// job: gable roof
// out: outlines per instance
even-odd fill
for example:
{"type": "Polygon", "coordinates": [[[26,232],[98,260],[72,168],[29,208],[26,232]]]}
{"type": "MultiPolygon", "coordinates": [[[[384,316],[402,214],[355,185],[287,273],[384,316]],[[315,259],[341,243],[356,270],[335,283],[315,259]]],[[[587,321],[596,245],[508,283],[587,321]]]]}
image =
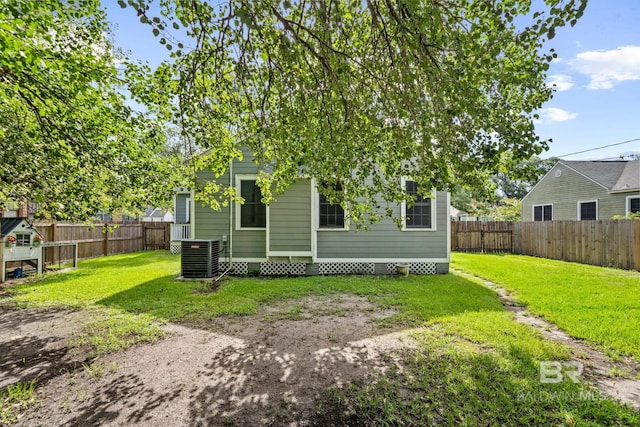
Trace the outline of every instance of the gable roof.
{"type": "Polygon", "coordinates": [[[169,211],[167,209],[155,208],[150,207],[145,210],[144,215],[145,217],[160,218],[164,217],[169,211]]]}
{"type": "Polygon", "coordinates": [[[13,231],[24,219],[22,218],[6,218],[1,220],[0,221],[1,237],[4,237],[13,231]]]}
{"type": "Polygon", "coordinates": [[[563,160],[558,162],[599,184],[610,191],[628,191],[640,188],[640,160],[626,161],[567,161],[563,160]]]}
{"type": "Polygon", "coordinates": [[[640,159],[632,161],[628,162],[616,185],[612,189],[612,191],[619,191],[640,190],[640,159]]]}

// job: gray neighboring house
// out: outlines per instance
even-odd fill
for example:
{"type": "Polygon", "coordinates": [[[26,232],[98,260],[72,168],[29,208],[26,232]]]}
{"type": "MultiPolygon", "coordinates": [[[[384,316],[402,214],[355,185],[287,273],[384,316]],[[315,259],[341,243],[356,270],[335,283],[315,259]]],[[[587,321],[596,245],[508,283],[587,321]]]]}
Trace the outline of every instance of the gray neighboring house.
{"type": "Polygon", "coordinates": [[[609,219],[618,215],[623,216],[640,211],[640,160],[624,161],[561,161],[557,163],[531,190],[522,200],[522,221],[574,220],[586,220],[609,219]]]}
{"type": "Polygon", "coordinates": [[[173,214],[169,211],[165,209],[149,207],[144,211],[142,218],[142,222],[173,222],[173,214]]]}
{"type": "MultiPolygon", "coordinates": [[[[419,198],[411,209],[403,203],[394,207],[394,217],[407,216],[401,229],[389,218],[371,226],[369,231],[356,231],[356,226],[350,226],[348,217],[340,206],[331,204],[317,192],[315,179],[301,178],[268,206],[261,203],[261,193],[256,181],[260,166],[255,163],[250,153],[246,152],[243,161],[234,160],[229,171],[217,180],[234,186],[245,200],[244,204],[231,203],[219,211],[215,211],[198,203],[191,203],[192,195],[185,191],[176,192],[176,224],[182,219],[189,221],[190,238],[219,240],[221,268],[227,268],[230,257],[236,274],[255,272],[265,275],[293,274],[298,275],[362,273],[377,274],[396,274],[396,264],[409,264],[411,273],[418,274],[448,273],[450,257],[450,241],[449,194],[445,191],[436,191],[431,198],[419,198]],[[182,217],[180,206],[191,211],[182,217]]],[[[214,179],[213,173],[204,171],[197,176],[201,180],[214,179]]],[[[403,180],[409,191],[418,190],[414,182],[403,180]]]]}

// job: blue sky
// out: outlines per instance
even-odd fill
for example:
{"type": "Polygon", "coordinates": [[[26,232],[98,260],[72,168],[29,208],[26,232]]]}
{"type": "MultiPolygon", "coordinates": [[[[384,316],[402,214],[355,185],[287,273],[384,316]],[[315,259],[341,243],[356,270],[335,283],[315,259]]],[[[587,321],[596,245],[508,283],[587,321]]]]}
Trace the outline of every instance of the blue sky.
{"type": "MultiPolygon", "coordinates": [[[[568,27],[560,29],[554,39],[547,43],[546,47],[555,49],[559,58],[552,63],[549,72],[549,84],[556,84],[556,92],[553,99],[539,112],[541,117],[536,126],[540,138],[553,140],[548,151],[541,157],[561,156],[634,139],[640,139],[640,0],[590,0],[583,16],[573,28],[568,27]]],[[[115,44],[131,53],[134,58],[148,61],[152,65],[156,65],[163,59],[168,58],[168,51],[152,35],[149,27],[140,24],[133,8],[120,9],[115,0],[102,0],[108,8],[109,18],[114,25],[115,44]]],[[[566,157],[568,159],[610,159],[626,154],[640,154],[640,140],[624,144],[566,157]]]]}

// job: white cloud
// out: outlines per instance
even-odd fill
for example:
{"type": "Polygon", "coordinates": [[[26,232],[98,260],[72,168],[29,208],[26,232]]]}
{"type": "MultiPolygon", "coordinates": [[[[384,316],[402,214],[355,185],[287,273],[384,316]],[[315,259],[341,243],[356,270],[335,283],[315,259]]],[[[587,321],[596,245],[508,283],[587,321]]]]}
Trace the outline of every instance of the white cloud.
{"type": "Polygon", "coordinates": [[[579,53],[572,62],[573,67],[582,74],[588,75],[591,80],[588,87],[595,90],[602,89],[610,89],[621,82],[633,80],[640,80],[640,46],[621,46],[616,49],[605,51],[590,51],[579,53]]]}
{"type": "Polygon", "coordinates": [[[547,86],[554,88],[558,92],[566,91],[572,88],[574,84],[571,76],[567,75],[550,75],[547,80],[547,86]]]}
{"type": "Polygon", "coordinates": [[[557,122],[562,122],[574,119],[578,116],[578,113],[571,113],[565,110],[557,108],[552,107],[548,108],[544,108],[539,111],[540,121],[557,122]]]}

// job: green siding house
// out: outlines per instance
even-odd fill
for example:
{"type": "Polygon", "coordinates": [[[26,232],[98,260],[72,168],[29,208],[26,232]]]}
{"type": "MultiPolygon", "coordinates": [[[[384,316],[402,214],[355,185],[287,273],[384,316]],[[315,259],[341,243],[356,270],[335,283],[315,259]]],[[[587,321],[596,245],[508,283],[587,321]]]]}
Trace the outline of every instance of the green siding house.
{"type": "MultiPolygon", "coordinates": [[[[413,207],[407,208],[404,203],[396,206],[394,216],[407,216],[401,229],[389,218],[371,226],[369,231],[359,231],[349,225],[348,217],[340,206],[331,204],[316,191],[317,181],[309,178],[301,178],[268,206],[262,205],[260,190],[256,183],[259,167],[248,154],[241,161],[234,161],[230,169],[232,179],[226,174],[218,180],[234,184],[245,201],[244,204],[231,203],[229,207],[216,211],[197,203],[190,203],[190,238],[220,240],[220,269],[227,269],[231,260],[234,273],[241,274],[258,272],[264,275],[298,275],[366,273],[373,274],[396,274],[396,264],[409,264],[410,272],[416,274],[448,273],[450,254],[449,193],[437,190],[431,198],[418,198],[413,207]]],[[[212,172],[200,172],[198,178],[202,180],[213,179],[212,172]]],[[[177,203],[186,204],[187,193],[176,195],[177,203]]],[[[407,191],[418,190],[413,181],[406,181],[407,191]]],[[[176,205],[176,219],[180,215],[176,205]]]]}
{"type": "Polygon", "coordinates": [[[575,220],[587,220],[610,219],[615,216],[621,216],[640,211],[640,160],[626,161],[562,161],[558,162],[531,190],[522,200],[522,221],[575,220]]]}

